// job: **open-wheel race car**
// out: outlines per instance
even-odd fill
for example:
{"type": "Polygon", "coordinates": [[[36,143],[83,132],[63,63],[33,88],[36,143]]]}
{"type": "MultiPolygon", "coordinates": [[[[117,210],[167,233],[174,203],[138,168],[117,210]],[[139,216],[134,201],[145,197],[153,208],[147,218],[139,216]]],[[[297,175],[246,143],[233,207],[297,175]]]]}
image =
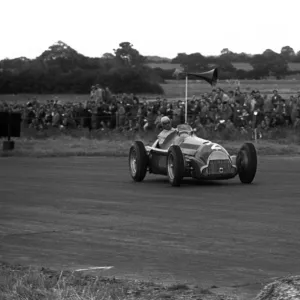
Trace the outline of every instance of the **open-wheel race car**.
{"type": "Polygon", "coordinates": [[[141,182],[145,177],[147,172],[154,174],[167,175],[172,186],[180,186],[183,178],[188,177],[203,180],[213,180],[230,179],[238,175],[242,183],[248,184],[252,183],[256,174],[257,166],[257,155],[255,147],[252,143],[244,143],[236,155],[230,155],[225,148],[220,145],[204,139],[197,137],[194,130],[187,124],[177,125],[176,130],[172,131],[166,138],[162,144],[159,144],[158,138],[151,146],[146,146],[140,141],[135,141],[131,147],[129,153],[129,167],[131,176],[134,181],[141,182]]]}

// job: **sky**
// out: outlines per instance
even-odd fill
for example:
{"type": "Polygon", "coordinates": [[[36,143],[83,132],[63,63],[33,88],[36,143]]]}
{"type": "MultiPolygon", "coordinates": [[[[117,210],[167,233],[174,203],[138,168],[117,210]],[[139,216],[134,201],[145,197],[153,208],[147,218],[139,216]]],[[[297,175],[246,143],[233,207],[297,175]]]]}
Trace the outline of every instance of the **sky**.
{"type": "Polygon", "coordinates": [[[179,53],[184,52],[188,54],[198,52],[204,55],[219,55],[222,49],[226,48],[237,53],[245,52],[251,54],[258,54],[269,48],[278,53],[283,46],[291,46],[296,52],[300,50],[299,30],[300,26],[299,20],[300,0],[246,0],[133,0],[0,0],[0,8],[1,12],[0,25],[1,30],[0,59],[13,58],[24,56],[31,59],[37,57],[50,46],[60,40],[64,42],[80,53],[90,57],[100,57],[107,52],[113,53],[113,49],[117,48],[121,42],[129,42],[143,55],[156,55],[164,57],[173,58],[179,53]]]}

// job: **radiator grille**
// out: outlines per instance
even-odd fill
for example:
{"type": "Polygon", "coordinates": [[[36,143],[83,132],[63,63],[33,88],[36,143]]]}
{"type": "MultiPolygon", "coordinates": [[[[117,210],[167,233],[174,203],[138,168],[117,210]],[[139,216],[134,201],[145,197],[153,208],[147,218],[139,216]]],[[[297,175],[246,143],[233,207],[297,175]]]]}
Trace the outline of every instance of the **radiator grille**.
{"type": "Polygon", "coordinates": [[[208,169],[208,173],[209,175],[226,174],[231,173],[231,165],[230,160],[211,160],[209,163],[208,169]]]}

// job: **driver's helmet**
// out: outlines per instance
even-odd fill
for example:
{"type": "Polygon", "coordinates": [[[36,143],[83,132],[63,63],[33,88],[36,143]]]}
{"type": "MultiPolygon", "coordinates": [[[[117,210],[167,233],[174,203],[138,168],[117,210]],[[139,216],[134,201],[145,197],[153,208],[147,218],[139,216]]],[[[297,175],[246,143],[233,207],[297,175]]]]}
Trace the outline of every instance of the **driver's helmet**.
{"type": "Polygon", "coordinates": [[[161,119],[161,124],[170,123],[171,121],[169,117],[165,116],[164,115],[161,119]]]}

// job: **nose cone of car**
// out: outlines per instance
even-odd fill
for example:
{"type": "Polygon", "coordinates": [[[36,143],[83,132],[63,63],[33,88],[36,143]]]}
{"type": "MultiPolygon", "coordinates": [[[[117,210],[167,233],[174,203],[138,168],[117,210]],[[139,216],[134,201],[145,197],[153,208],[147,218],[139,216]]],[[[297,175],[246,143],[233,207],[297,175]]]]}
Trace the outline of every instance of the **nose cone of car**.
{"type": "Polygon", "coordinates": [[[204,145],[197,150],[195,157],[196,159],[201,160],[206,163],[207,163],[209,159],[217,160],[224,159],[228,159],[228,155],[220,148],[216,148],[216,149],[210,144],[206,144],[208,145],[204,145]]]}
{"type": "Polygon", "coordinates": [[[210,160],[228,160],[228,155],[225,153],[221,151],[214,151],[210,154],[209,159],[210,160]]]}

